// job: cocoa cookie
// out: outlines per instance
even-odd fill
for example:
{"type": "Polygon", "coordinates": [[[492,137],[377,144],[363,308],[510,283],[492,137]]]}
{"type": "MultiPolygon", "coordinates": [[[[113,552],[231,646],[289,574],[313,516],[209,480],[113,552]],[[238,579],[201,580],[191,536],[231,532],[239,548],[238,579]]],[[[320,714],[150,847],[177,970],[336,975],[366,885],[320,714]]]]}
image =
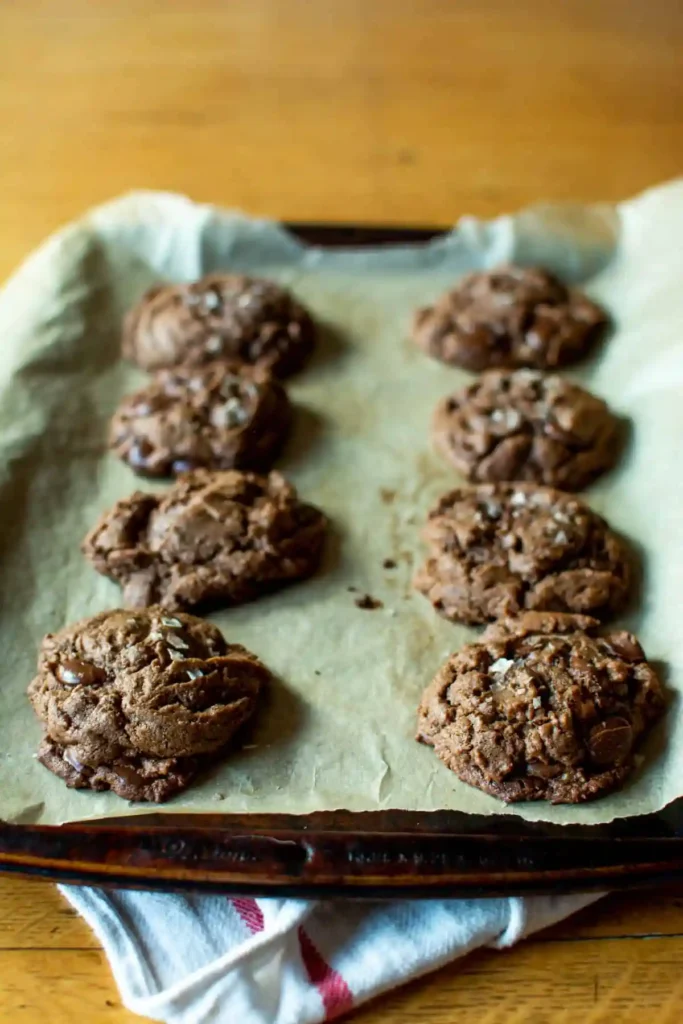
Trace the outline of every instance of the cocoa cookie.
{"type": "Polygon", "coordinates": [[[122,346],[124,356],[145,369],[152,370],[184,364],[197,365],[220,359],[234,359],[266,368],[282,377],[298,370],[313,349],[315,330],[309,314],[284,288],[271,281],[238,274],[213,273],[191,284],[159,285],[149,289],[125,319],[122,346]]]}
{"type": "Polygon", "coordinates": [[[112,420],[109,443],[114,452],[142,476],[167,476],[197,468],[222,469],[266,469],[283,445],[290,425],[291,409],[284,387],[261,368],[234,363],[213,362],[202,367],[184,367],[158,372],[147,386],[123,399],[112,420]]]}
{"type": "Polygon", "coordinates": [[[135,612],[120,610],[105,612],[44,637],[40,650],[37,674],[28,687],[29,698],[45,732],[38,753],[39,760],[70,787],[112,791],[128,800],[162,802],[186,787],[198,771],[222,755],[237,729],[254,713],[262,687],[271,675],[253,654],[239,645],[227,643],[218,629],[206,621],[184,614],[170,616],[158,606],[135,612]]]}
{"type": "Polygon", "coordinates": [[[241,603],[289,582],[307,577],[315,571],[321,556],[326,527],[325,516],[313,506],[300,502],[294,487],[276,472],[266,477],[238,471],[213,472],[199,470],[181,475],[169,490],[155,494],[138,492],[118,502],[104,514],[83,542],[83,552],[98,572],[122,584],[124,604],[134,607],[158,603],[168,609],[191,608],[199,605],[241,603]]]}
{"type": "Polygon", "coordinates": [[[523,369],[515,371],[492,370],[483,374],[469,386],[442,401],[438,406],[433,421],[433,442],[452,464],[471,481],[496,481],[521,480],[537,482],[567,490],[580,490],[615,463],[618,452],[619,423],[604,401],[559,376],[543,374],[534,370],[523,369]]]}
{"type": "Polygon", "coordinates": [[[431,306],[417,310],[412,327],[415,343],[428,354],[447,363],[475,371],[496,367],[513,367],[524,366],[546,369],[565,365],[583,356],[606,327],[607,315],[601,308],[580,292],[568,288],[553,275],[543,269],[503,266],[493,271],[470,273],[431,306]]]}
{"type": "Polygon", "coordinates": [[[415,579],[415,585],[432,603],[437,611],[448,619],[474,625],[517,614],[526,609],[587,613],[606,619],[626,601],[632,580],[631,557],[624,543],[608,527],[607,522],[576,497],[548,488],[516,483],[456,489],[442,497],[429,516],[424,534],[431,553],[415,579]]]}
{"type": "Polygon", "coordinates": [[[646,730],[665,710],[663,687],[635,637],[625,631],[596,635],[597,621],[583,616],[528,612],[517,619],[488,628],[479,642],[467,645],[448,659],[424,694],[418,713],[418,740],[433,746],[438,757],[463,781],[507,802],[544,799],[552,803],[578,803],[597,798],[620,786],[634,767],[634,750],[646,730]]]}

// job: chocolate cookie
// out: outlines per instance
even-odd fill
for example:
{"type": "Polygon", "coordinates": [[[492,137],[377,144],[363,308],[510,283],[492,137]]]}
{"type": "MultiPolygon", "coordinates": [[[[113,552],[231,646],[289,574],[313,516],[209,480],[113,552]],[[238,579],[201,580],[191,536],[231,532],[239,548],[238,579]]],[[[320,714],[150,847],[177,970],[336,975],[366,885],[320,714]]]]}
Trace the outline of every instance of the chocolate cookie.
{"type": "Polygon", "coordinates": [[[614,464],[618,451],[619,423],[605,402],[561,377],[524,369],[516,371],[490,370],[463,390],[442,400],[435,413],[433,431],[435,445],[457,469],[471,481],[496,481],[521,480],[537,482],[567,490],[579,490],[614,464]]]}
{"type": "Polygon", "coordinates": [[[218,629],[206,621],[187,615],[168,616],[161,607],[150,607],[138,612],[118,610],[101,613],[43,638],[36,676],[28,687],[29,698],[45,729],[38,755],[40,761],[70,787],[112,791],[128,800],[162,802],[186,787],[199,770],[222,755],[237,729],[254,713],[262,687],[271,675],[253,654],[241,646],[227,643],[218,629]]]}
{"type": "Polygon", "coordinates": [[[191,284],[159,285],[147,291],[125,320],[122,343],[123,355],[145,369],[152,370],[184,364],[197,365],[219,359],[234,359],[263,367],[281,376],[295,372],[308,357],[313,347],[315,331],[309,313],[283,288],[272,281],[235,274],[213,273],[191,284]]]}
{"type": "Polygon", "coordinates": [[[632,578],[630,553],[602,518],[576,497],[552,489],[517,483],[457,489],[443,496],[428,518],[424,534],[432,552],[415,579],[415,586],[431,601],[437,611],[448,619],[476,625],[527,609],[588,613],[604,618],[616,611],[627,598],[632,578]]]}
{"type": "Polygon", "coordinates": [[[202,367],[184,367],[158,372],[146,387],[124,398],[113,418],[110,431],[110,448],[138,473],[148,476],[166,476],[197,468],[222,469],[266,469],[284,443],[291,420],[290,404],[283,387],[262,369],[234,363],[215,362],[202,367]]]}
{"type": "Polygon", "coordinates": [[[505,266],[490,272],[478,272],[467,275],[456,287],[442,295],[435,305],[418,309],[414,317],[413,336],[418,346],[428,354],[447,363],[475,371],[496,367],[528,366],[543,369],[559,367],[576,360],[586,352],[606,327],[607,317],[604,311],[580,292],[566,287],[555,276],[542,269],[505,266]]]}
{"type": "Polygon", "coordinates": [[[187,608],[208,604],[237,604],[313,573],[321,558],[327,520],[319,510],[298,500],[296,489],[275,472],[266,477],[236,471],[214,472],[199,470],[182,475],[167,492],[154,494],[138,492],[118,502],[104,514],[84,541],[83,551],[96,570],[122,584],[124,604],[135,607],[158,603],[168,609],[187,608]]]}
{"type": "Polygon", "coordinates": [[[425,692],[418,713],[418,739],[434,747],[436,754],[461,780],[507,802],[544,799],[554,803],[579,803],[599,797],[620,786],[634,767],[634,749],[645,731],[665,710],[662,685],[634,636],[622,631],[595,636],[596,621],[584,616],[531,613],[489,628],[478,643],[469,644],[448,659],[425,692]]]}

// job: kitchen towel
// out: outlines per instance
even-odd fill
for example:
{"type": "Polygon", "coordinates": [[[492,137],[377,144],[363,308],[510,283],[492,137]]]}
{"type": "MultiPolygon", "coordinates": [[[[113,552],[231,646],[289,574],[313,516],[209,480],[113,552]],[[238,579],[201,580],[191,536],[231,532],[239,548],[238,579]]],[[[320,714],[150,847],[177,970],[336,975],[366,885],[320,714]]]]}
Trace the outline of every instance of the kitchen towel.
{"type": "Polygon", "coordinates": [[[131,1011],[167,1024],[313,1024],[334,1019],[371,998],[485,945],[501,949],[575,912],[600,897],[595,894],[582,895],[404,901],[311,901],[271,898],[260,899],[214,895],[185,895],[61,886],[63,894],[94,930],[108,957],[124,1003],[131,1011]]]}

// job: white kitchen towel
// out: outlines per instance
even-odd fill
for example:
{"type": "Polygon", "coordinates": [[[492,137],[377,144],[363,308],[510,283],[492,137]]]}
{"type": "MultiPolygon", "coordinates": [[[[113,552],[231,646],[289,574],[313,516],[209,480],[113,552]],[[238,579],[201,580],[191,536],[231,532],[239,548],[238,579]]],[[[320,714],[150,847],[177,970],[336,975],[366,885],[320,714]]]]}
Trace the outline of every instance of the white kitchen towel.
{"type": "Polygon", "coordinates": [[[569,915],[596,899],[597,895],[551,896],[380,902],[317,901],[155,893],[64,887],[60,890],[91,926],[105,949],[125,1005],[135,1013],[169,1024],[311,1024],[336,1018],[366,1000],[485,945],[503,948],[569,915]]]}

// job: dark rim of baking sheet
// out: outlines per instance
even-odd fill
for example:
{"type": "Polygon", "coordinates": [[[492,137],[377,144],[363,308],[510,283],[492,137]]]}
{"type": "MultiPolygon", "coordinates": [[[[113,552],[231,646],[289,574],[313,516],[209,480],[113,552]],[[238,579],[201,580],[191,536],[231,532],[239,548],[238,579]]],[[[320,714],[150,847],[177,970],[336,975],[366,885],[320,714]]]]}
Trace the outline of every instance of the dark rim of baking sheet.
{"type": "MultiPolygon", "coordinates": [[[[660,884],[683,877],[683,803],[681,799],[657,814],[617,820],[607,825],[579,826],[527,822],[507,814],[481,816],[450,812],[320,812],[301,816],[274,814],[176,814],[165,812],[58,826],[42,826],[0,823],[0,870],[78,884],[100,884],[144,889],[224,891],[253,895],[388,897],[468,896],[542,892],[603,890],[660,884]]],[[[284,227],[305,243],[329,247],[357,247],[425,242],[445,232],[432,228],[289,223],[284,227]]]]}

